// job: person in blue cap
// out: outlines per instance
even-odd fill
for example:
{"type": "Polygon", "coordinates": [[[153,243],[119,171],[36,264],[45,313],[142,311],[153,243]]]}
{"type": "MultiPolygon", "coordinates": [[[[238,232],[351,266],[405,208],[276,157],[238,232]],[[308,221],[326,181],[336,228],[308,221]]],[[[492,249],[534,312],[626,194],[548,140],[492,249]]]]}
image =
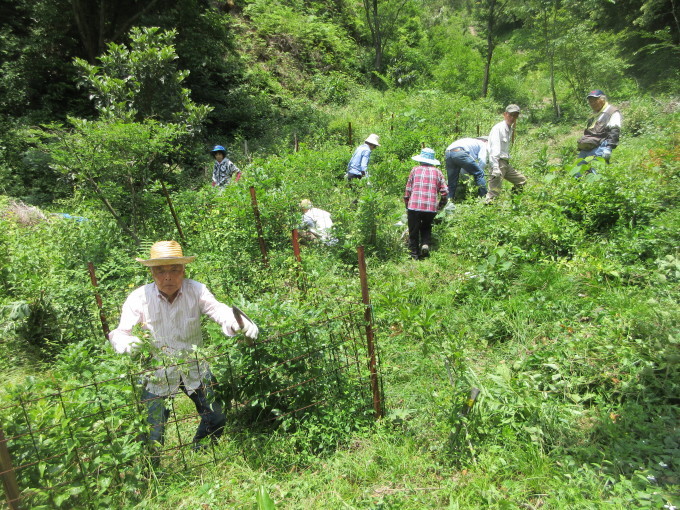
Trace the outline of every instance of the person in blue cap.
{"type": "MultiPolygon", "coordinates": [[[[587,165],[586,156],[602,157],[608,164],[613,149],[618,146],[622,121],[622,117],[619,109],[609,103],[605,94],[602,90],[597,89],[590,92],[586,98],[593,113],[588,120],[583,136],[577,141],[579,165],[587,165]]],[[[591,167],[590,171],[595,172],[591,167]]]]}
{"type": "Polygon", "coordinates": [[[222,187],[230,184],[233,177],[236,183],[241,177],[241,172],[235,164],[226,157],[226,150],[222,145],[217,145],[210,151],[215,160],[212,177],[212,185],[222,187]]]}

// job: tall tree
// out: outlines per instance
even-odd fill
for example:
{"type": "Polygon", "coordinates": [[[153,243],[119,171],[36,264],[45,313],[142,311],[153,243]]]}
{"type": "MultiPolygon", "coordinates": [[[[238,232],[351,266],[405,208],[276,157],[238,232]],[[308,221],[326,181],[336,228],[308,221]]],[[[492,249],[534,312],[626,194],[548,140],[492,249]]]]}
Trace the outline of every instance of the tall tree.
{"type": "Polygon", "coordinates": [[[100,201],[122,229],[137,242],[149,212],[150,195],[147,190],[154,180],[167,178],[173,164],[181,160],[184,146],[189,144],[200,128],[211,108],[195,104],[191,99],[188,90],[180,85],[187,74],[176,67],[177,54],[173,45],[174,32],[152,28],[132,28],[129,47],[110,43],[107,53],[100,57],[101,66],[94,66],[81,59],[76,59],[77,66],[81,69],[84,81],[89,87],[100,115],[99,121],[69,118],[72,128],[66,132],[60,128],[53,129],[53,140],[50,146],[54,167],[71,178],[82,192],[100,201]]]}
{"type": "Polygon", "coordinates": [[[374,69],[379,73],[384,73],[384,62],[383,57],[386,46],[396,35],[396,30],[404,7],[410,0],[363,0],[366,21],[370,31],[374,55],[374,69]]]}
{"type": "Polygon", "coordinates": [[[515,25],[515,18],[509,12],[509,0],[476,0],[473,12],[478,22],[486,40],[485,61],[484,75],[481,93],[481,97],[487,97],[489,87],[493,55],[497,44],[498,38],[515,25]]]}
{"type": "MultiPolygon", "coordinates": [[[[552,104],[556,119],[561,116],[561,109],[558,101],[556,87],[556,56],[557,48],[561,41],[562,35],[570,28],[570,24],[576,22],[564,12],[565,4],[571,0],[528,0],[516,11],[522,14],[525,19],[525,25],[528,40],[527,44],[532,50],[538,42],[540,58],[540,63],[546,67],[548,72],[552,104]]],[[[577,0],[574,0],[569,7],[574,8],[577,0]]]]}

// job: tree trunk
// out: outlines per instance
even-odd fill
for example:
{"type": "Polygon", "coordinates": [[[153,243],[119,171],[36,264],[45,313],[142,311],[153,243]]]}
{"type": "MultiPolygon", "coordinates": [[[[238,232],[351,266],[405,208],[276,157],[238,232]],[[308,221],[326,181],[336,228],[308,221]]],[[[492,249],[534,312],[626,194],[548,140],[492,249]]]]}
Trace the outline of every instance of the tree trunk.
{"type": "Polygon", "coordinates": [[[489,4],[487,23],[487,51],[481,97],[486,99],[490,80],[490,72],[493,53],[495,47],[493,33],[495,25],[495,14],[496,0],[491,0],[489,4]]]}
{"type": "Polygon", "coordinates": [[[377,72],[382,73],[382,37],[380,21],[378,15],[378,0],[373,0],[373,6],[374,20],[375,30],[374,45],[376,54],[375,57],[375,67],[377,72]]]}

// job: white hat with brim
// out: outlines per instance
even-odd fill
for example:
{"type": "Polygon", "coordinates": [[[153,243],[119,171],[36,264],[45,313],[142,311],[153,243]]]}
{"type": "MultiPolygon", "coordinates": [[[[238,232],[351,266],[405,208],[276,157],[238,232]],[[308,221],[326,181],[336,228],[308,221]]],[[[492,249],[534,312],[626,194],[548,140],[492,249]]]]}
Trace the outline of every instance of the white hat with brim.
{"type": "Polygon", "coordinates": [[[419,155],[411,157],[412,159],[418,162],[425,163],[432,165],[437,166],[441,164],[435,157],[435,153],[433,149],[428,148],[424,148],[419,155]]]}
{"type": "Polygon", "coordinates": [[[370,134],[365,140],[364,142],[367,143],[377,146],[380,146],[379,140],[379,136],[376,134],[370,134]]]}
{"type": "Polygon", "coordinates": [[[153,244],[150,249],[150,255],[149,259],[136,258],[135,260],[145,266],[182,265],[195,261],[196,256],[184,256],[181,246],[175,241],[160,241],[153,244]]]}

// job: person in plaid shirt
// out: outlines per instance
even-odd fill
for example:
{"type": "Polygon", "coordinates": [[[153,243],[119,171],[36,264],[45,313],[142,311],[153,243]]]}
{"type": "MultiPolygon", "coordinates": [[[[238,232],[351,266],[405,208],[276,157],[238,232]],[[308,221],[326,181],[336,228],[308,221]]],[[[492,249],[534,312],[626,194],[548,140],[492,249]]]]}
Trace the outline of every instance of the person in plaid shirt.
{"type": "Polygon", "coordinates": [[[419,155],[411,158],[421,164],[412,169],[406,184],[404,199],[407,210],[407,215],[409,234],[409,240],[408,245],[411,258],[417,260],[427,256],[430,250],[432,225],[438,209],[442,208],[446,205],[448,190],[446,182],[442,173],[436,166],[440,165],[439,161],[435,159],[434,149],[424,148],[419,155]]]}

